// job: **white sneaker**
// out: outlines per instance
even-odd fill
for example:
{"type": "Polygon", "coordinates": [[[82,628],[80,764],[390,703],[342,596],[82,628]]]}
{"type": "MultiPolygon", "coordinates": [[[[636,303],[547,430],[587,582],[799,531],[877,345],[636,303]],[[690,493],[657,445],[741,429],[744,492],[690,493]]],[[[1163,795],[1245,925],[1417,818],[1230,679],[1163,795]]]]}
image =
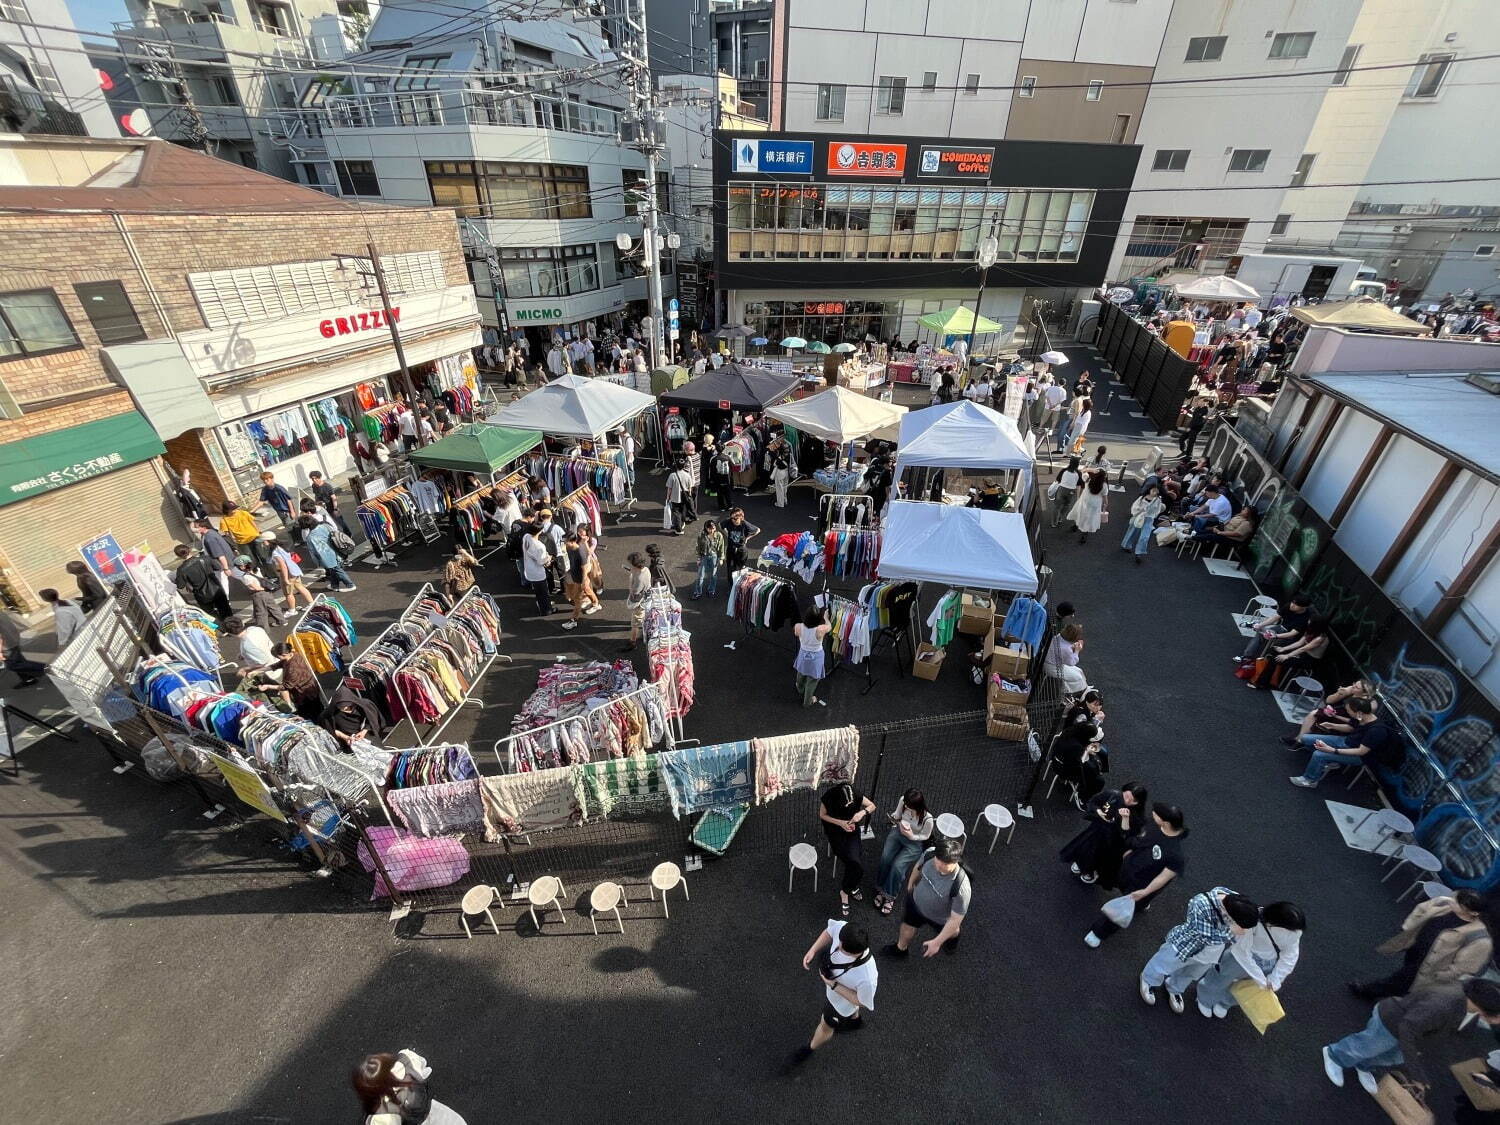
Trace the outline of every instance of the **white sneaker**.
{"type": "Polygon", "coordinates": [[[1366,1092],[1372,1096],[1376,1096],[1378,1089],[1378,1081],[1376,1077],[1373,1073],[1366,1070],[1355,1069],[1356,1076],[1361,1086],[1366,1092]]]}
{"type": "Polygon", "coordinates": [[[1341,1089],[1345,1083],[1345,1077],[1344,1068],[1335,1062],[1332,1057],[1328,1046],[1324,1046],[1321,1051],[1325,1072],[1331,1083],[1341,1089]]]}
{"type": "Polygon", "coordinates": [[[561,624],[561,628],[565,630],[570,630],[578,628],[578,622],[570,620],[561,624]]]}
{"type": "Polygon", "coordinates": [[[584,615],[592,615],[601,611],[602,607],[596,604],[592,604],[583,610],[584,615]]]}
{"type": "Polygon", "coordinates": [[[1147,984],[1143,976],[1138,979],[1138,990],[1143,1001],[1149,1005],[1155,1005],[1157,1001],[1155,990],[1147,984]]]}
{"type": "Polygon", "coordinates": [[[1304,788],[1313,789],[1317,788],[1318,782],[1312,781],[1301,775],[1289,776],[1289,780],[1293,785],[1304,788]]]}
{"type": "Polygon", "coordinates": [[[1213,1015],[1215,1018],[1222,1019],[1226,1018],[1229,1010],[1227,1006],[1219,1005],[1213,1008],[1213,1015]]]}
{"type": "Polygon", "coordinates": [[[1083,940],[1088,947],[1098,949],[1102,944],[1101,939],[1092,931],[1088,931],[1085,935],[1083,940]]]}
{"type": "Polygon", "coordinates": [[[1201,1000],[1197,1000],[1197,1006],[1198,1010],[1203,1017],[1207,1019],[1214,1018],[1214,1009],[1206,1005],[1201,1000]]]}
{"type": "Polygon", "coordinates": [[[1077,863],[1070,863],[1070,870],[1072,874],[1077,875],[1081,874],[1081,869],[1077,863]]]}
{"type": "Polygon", "coordinates": [[[1181,994],[1173,993],[1168,989],[1167,994],[1169,1006],[1174,1013],[1180,1015],[1184,1013],[1185,1009],[1185,1003],[1184,998],[1181,994]]]}

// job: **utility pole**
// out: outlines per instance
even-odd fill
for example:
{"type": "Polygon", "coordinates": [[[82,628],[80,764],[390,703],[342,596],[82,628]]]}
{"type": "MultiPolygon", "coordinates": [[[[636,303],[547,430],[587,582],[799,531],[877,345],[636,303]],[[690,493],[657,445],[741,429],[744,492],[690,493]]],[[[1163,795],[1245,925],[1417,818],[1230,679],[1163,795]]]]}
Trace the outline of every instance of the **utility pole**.
{"type": "Polygon", "coordinates": [[[994,264],[998,257],[998,245],[997,233],[1000,217],[998,212],[993,212],[988,235],[982,241],[977,250],[977,261],[980,268],[980,279],[971,326],[967,339],[964,376],[966,381],[969,368],[973,361],[973,348],[983,295],[986,287],[989,268],[994,264]]]}
{"type": "Polygon", "coordinates": [[[650,68],[645,0],[632,0],[633,17],[627,17],[624,22],[633,33],[625,56],[632,65],[632,103],[631,114],[634,125],[633,147],[645,157],[646,165],[641,217],[643,222],[642,258],[648,272],[648,294],[652,367],[664,366],[667,360],[662,282],[660,265],[662,240],[660,236],[657,191],[657,167],[664,148],[665,124],[656,104],[654,79],[650,68]]]}
{"type": "Polygon", "coordinates": [[[396,318],[393,313],[386,280],[377,247],[374,242],[369,242],[367,248],[384,313],[384,317],[391,336],[399,368],[409,393],[415,393],[416,389],[410,375],[396,318]]]}

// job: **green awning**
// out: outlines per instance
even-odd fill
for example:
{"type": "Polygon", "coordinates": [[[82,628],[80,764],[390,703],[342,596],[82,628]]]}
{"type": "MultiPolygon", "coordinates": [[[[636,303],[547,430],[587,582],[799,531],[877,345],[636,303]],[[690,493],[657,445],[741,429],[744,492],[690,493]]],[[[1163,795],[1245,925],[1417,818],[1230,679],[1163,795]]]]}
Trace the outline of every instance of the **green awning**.
{"type": "Polygon", "coordinates": [[[961,305],[953,308],[940,310],[918,318],[918,324],[935,332],[950,335],[966,334],[972,330],[978,333],[994,333],[1002,331],[1002,325],[982,316],[978,317],[977,327],[974,326],[975,314],[965,306],[961,305]]]}
{"type": "Polygon", "coordinates": [[[0,445],[0,505],[13,503],[142,462],[164,453],[166,449],[151,425],[135,411],[0,445]]]}
{"type": "Polygon", "coordinates": [[[429,467],[480,474],[494,473],[542,443],[542,435],[538,431],[517,429],[483,423],[472,423],[457,427],[453,432],[434,443],[413,453],[410,458],[412,462],[429,467]]]}
{"type": "Polygon", "coordinates": [[[660,394],[677,388],[683,385],[691,379],[691,374],[688,368],[677,365],[668,365],[654,369],[650,375],[651,394],[660,394]]]}

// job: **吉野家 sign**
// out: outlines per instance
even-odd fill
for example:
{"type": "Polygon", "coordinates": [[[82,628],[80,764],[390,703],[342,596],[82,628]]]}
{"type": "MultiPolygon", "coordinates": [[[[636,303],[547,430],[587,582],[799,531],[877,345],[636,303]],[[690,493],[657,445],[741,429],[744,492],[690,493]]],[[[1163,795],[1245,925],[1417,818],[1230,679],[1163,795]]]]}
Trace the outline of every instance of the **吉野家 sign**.
{"type": "Polygon", "coordinates": [[[935,176],[953,178],[988,180],[992,172],[995,148],[945,148],[925,145],[921,150],[918,174],[922,176],[935,176]]]}
{"type": "Polygon", "coordinates": [[[794,141],[763,138],[754,140],[740,139],[734,143],[734,172],[813,174],[814,143],[810,141],[794,141]]]}
{"type": "Polygon", "coordinates": [[[899,177],[904,176],[907,146],[903,144],[886,144],[863,142],[844,142],[830,141],[828,147],[827,173],[839,175],[858,175],[899,177]]]}

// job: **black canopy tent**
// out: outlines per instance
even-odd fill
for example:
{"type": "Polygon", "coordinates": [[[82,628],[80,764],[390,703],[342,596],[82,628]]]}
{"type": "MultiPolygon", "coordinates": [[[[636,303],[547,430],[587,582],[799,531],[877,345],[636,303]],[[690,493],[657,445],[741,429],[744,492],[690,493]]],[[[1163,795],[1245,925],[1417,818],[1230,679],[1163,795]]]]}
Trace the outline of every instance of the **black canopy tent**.
{"type": "Polygon", "coordinates": [[[758,412],[786,398],[799,384],[798,377],[782,375],[770,370],[743,364],[730,363],[705,373],[681,386],[660,395],[658,401],[662,406],[704,410],[727,409],[758,412]]]}

